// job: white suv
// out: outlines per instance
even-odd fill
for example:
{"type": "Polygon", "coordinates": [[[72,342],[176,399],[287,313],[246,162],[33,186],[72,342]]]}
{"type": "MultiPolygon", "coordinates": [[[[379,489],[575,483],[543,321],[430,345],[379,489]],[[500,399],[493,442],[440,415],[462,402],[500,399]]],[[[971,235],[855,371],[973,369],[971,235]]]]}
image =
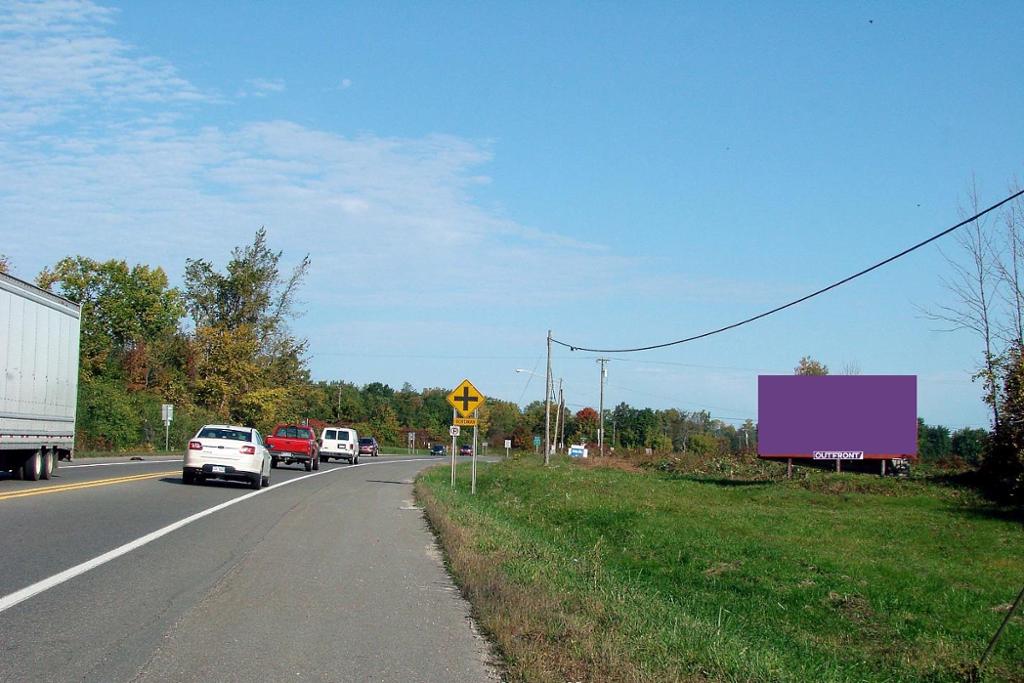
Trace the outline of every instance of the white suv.
{"type": "Polygon", "coordinates": [[[228,425],[204,425],[190,441],[184,459],[182,480],[186,484],[202,483],[208,478],[215,478],[247,482],[256,490],[270,484],[271,456],[260,435],[254,428],[228,425]]]}
{"type": "Polygon", "coordinates": [[[319,453],[321,462],[329,462],[331,458],[344,459],[353,464],[359,464],[359,437],[356,429],[341,427],[325,427],[322,431],[319,441],[320,448],[319,453]]]}

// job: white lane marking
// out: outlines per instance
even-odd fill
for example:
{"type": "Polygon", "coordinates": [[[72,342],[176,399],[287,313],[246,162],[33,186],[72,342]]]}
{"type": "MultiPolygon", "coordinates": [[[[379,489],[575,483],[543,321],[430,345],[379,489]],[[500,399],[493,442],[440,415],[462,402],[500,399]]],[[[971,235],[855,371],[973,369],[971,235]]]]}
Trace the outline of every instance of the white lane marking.
{"type": "Polygon", "coordinates": [[[95,463],[72,465],[59,465],[58,470],[69,469],[95,467],[105,466],[132,465],[159,464],[173,462],[182,462],[184,459],[165,459],[163,460],[124,461],[118,462],[95,463]]]}
{"type": "Polygon", "coordinates": [[[0,613],[41,593],[148,544],[153,541],[196,521],[243,501],[293,483],[332,472],[341,471],[357,467],[429,460],[432,458],[406,459],[349,465],[323,470],[278,483],[258,491],[254,491],[229,500],[180,520],[120,546],[100,555],[5,596],[0,599],[0,613]]]}

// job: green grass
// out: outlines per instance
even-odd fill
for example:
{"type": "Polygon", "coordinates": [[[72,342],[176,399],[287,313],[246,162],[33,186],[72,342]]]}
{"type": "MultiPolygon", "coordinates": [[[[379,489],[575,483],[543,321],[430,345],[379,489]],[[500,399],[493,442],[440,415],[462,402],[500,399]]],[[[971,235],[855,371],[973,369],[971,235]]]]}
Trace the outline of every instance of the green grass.
{"type": "MultiPolygon", "coordinates": [[[[965,681],[1024,581],[1024,536],[1020,519],[991,507],[966,490],[926,483],[848,474],[812,473],[794,481],[759,481],[587,468],[561,461],[546,469],[527,460],[479,466],[477,497],[468,495],[468,468],[459,468],[459,487],[452,493],[447,467],[432,468],[419,479],[416,490],[443,544],[451,569],[507,661],[512,680],[563,681],[965,681]]],[[[1013,619],[987,669],[986,680],[1024,681],[1024,618],[1013,619]]]]}

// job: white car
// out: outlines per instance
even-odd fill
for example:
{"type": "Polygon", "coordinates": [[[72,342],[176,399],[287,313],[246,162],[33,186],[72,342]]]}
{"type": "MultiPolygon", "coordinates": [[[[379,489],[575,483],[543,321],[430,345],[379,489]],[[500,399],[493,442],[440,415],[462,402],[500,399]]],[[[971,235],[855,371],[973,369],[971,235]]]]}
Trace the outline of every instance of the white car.
{"type": "Polygon", "coordinates": [[[254,428],[229,425],[204,425],[190,441],[184,459],[182,479],[185,484],[201,483],[209,478],[248,482],[256,490],[270,484],[271,456],[258,431],[254,428]]]}
{"type": "Polygon", "coordinates": [[[359,437],[356,429],[341,427],[326,427],[321,431],[319,455],[322,462],[329,462],[330,458],[344,459],[353,464],[359,464],[359,437]]]}

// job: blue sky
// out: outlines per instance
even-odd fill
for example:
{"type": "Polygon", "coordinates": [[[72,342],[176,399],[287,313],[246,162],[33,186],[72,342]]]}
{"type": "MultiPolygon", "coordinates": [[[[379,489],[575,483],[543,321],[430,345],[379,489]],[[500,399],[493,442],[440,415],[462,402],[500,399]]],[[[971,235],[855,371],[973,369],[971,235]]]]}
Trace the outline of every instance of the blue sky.
{"type": "MultiPolygon", "coordinates": [[[[580,346],[635,346],[681,338],[757,313],[849,274],[956,222],[972,176],[984,204],[1000,199],[1022,170],[1021,3],[472,3],[12,2],[0,0],[0,247],[25,279],[68,253],[162,265],[177,283],[187,256],[204,256],[220,262],[262,224],[290,263],[309,250],[313,261],[296,330],[311,339],[310,365],[316,378],[451,387],[468,376],[485,394],[525,402],[543,396],[542,381],[513,369],[542,370],[545,332],[580,346]]],[[[866,374],[919,374],[919,411],[926,420],[956,426],[986,424],[979,388],[969,380],[980,358],[979,342],[967,333],[940,332],[917,309],[952,302],[938,279],[950,271],[938,249],[930,247],[847,287],[748,327],[672,349],[612,359],[605,402],[696,409],[734,418],[755,417],[758,372],[790,372],[801,356],[812,355],[837,370],[853,362],[866,374]]],[[[591,354],[555,350],[555,368],[574,407],[597,403],[598,370],[591,354]]]]}

